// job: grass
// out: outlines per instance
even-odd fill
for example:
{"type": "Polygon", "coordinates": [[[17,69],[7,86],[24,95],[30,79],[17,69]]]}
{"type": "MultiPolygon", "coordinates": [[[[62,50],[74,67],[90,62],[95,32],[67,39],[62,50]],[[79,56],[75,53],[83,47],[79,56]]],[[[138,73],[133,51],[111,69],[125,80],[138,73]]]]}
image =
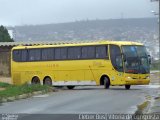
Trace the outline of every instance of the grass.
{"type": "Polygon", "coordinates": [[[138,107],[138,110],[142,111],[148,106],[149,102],[150,101],[146,101],[144,102],[140,105],[136,106],[138,107]]]}
{"type": "Polygon", "coordinates": [[[11,86],[11,84],[2,82],[0,82],[0,87],[5,88],[11,86]]]}
{"type": "Polygon", "coordinates": [[[153,61],[151,64],[151,70],[160,70],[160,60],[156,60],[158,61],[153,61]]]}
{"type": "Polygon", "coordinates": [[[50,87],[49,86],[45,86],[44,84],[44,86],[36,84],[37,85],[31,85],[25,84],[20,86],[10,85],[12,84],[2,83],[0,81],[0,87],[4,87],[7,89],[0,91],[0,98],[2,98],[16,96],[23,94],[32,93],[36,91],[46,91],[46,92],[50,90],[50,87]]]}

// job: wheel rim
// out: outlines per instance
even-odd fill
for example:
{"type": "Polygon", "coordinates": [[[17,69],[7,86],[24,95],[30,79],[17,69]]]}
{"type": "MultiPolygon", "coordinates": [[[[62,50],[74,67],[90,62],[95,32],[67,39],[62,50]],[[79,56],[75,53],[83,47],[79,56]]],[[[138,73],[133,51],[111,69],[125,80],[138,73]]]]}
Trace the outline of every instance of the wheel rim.
{"type": "Polygon", "coordinates": [[[34,77],[32,80],[32,84],[40,84],[40,81],[38,77],[34,77]]]}
{"type": "Polygon", "coordinates": [[[44,80],[44,84],[50,86],[52,86],[52,82],[50,78],[47,78],[44,80]]]}

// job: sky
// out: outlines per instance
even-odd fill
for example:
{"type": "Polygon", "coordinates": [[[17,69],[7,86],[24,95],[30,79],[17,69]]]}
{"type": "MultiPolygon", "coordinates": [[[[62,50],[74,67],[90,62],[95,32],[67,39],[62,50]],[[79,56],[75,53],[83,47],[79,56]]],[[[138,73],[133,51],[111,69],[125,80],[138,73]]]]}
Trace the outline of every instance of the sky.
{"type": "Polygon", "coordinates": [[[153,13],[151,13],[152,10],[156,10],[158,8],[156,4],[155,3],[151,3],[150,0],[0,0],[0,25],[10,26],[21,25],[34,25],[41,24],[60,23],[69,22],[89,19],[87,20],[104,19],[110,19],[129,18],[139,18],[150,17],[154,17],[153,13]]]}

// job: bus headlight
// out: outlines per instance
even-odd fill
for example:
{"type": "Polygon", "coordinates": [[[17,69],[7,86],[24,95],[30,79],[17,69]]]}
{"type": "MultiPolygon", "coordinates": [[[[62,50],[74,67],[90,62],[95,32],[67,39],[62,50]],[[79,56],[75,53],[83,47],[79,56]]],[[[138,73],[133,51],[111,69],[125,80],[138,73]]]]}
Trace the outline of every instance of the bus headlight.
{"type": "Polygon", "coordinates": [[[131,80],[132,78],[128,76],[129,77],[126,77],[127,80],[131,80]]]}

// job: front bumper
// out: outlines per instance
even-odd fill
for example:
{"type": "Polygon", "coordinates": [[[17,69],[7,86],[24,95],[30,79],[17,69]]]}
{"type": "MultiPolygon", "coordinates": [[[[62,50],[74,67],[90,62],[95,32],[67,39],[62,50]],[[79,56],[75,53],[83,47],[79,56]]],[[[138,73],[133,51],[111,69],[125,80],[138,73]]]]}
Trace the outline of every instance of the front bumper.
{"type": "Polygon", "coordinates": [[[135,80],[131,79],[133,80],[125,80],[125,85],[147,85],[151,82],[150,81],[149,79],[133,79],[135,80]]]}

